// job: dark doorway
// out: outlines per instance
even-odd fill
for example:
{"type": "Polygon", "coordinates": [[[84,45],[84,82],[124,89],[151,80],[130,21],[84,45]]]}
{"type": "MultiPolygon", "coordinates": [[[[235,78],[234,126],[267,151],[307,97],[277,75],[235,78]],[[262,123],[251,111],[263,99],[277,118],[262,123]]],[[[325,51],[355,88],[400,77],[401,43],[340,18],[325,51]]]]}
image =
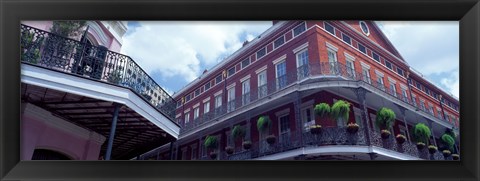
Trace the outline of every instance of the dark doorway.
{"type": "Polygon", "coordinates": [[[71,160],[69,157],[61,153],[55,151],[43,149],[35,149],[32,158],[32,160],[71,160]]]}

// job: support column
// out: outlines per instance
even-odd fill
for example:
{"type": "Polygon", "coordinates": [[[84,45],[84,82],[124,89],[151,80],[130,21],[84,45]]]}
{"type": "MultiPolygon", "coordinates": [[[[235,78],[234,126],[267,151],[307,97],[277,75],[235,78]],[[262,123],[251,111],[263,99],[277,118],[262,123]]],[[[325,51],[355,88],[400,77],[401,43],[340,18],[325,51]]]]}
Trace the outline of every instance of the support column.
{"type": "Polygon", "coordinates": [[[405,127],[407,136],[406,134],[406,136],[408,141],[411,141],[409,130],[407,122],[405,118],[406,114],[405,116],[406,109],[400,106],[398,106],[398,107],[402,114],[403,120],[405,127]]]}
{"type": "Polygon", "coordinates": [[[116,128],[119,111],[119,110],[121,106],[120,104],[114,103],[114,113],[110,131],[108,143],[107,148],[106,156],[105,160],[110,160],[111,158],[111,154],[112,150],[113,142],[115,135],[116,128]]]}
{"type": "Polygon", "coordinates": [[[434,132],[432,124],[432,121],[427,119],[428,125],[431,129],[431,131],[433,139],[434,146],[438,147],[436,141],[434,132]]]}
{"type": "Polygon", "coordinates": [[[173,160],[173,149],[175,141],[172,141],[170,144],[170,160],[173,160]]]}
{"type": "Polygon", "coordinates": [[[296,144],[299,144],[294,146],[298,146],[303,145],[303,126],[301,118],[301,93],[299,92],[295,92],[293,98],[293,102],[292,100],[294,107],[294,115],[296,123],[296,139],[295,139],[298,143],[296,144]]]}
{"type": "Polygon", "coordinates": [[[357,98],[358,103],[359,101],[359,106],[362,111],[362,117],[364,128],[365,126],[364,132],[366,136],[366,143],[367,145],[371,145],[371,141],[370,126],[371,128],[370,120],[368,114],[368,110],[366,104],[366,99],[365,99],[367,91],[363,88],[357,88],[353,90],[355,91],[357,98]]]}
{"type": "Polygon", "coordinates": [[[373,153],[368,153],[370,157],[370,160],[375,160],[375,159],[377,156],[377,154],[372,152],[373,153]]]}
{"type": "Polygon", "coordinates": [[[198,146],[200,155],[199,157],[199,160],[202,160],[203,159],[204,151],[204,137],[201,137],[200,141],[199,139],[199,148],[198,146]]]}

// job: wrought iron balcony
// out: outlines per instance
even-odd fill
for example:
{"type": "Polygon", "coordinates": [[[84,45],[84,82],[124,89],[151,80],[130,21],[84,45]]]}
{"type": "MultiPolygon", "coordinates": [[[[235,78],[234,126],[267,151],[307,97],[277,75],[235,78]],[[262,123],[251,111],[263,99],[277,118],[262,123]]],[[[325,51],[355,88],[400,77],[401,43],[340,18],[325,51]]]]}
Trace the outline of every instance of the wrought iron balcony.
{"type": "Polygon", "coordinates": [[[140,95],[143,99],[169,118],[173,120],[175,116],[175,111],[176,101],[164,90],[132,59],[128,56],[110,51],[105,47],[92,45],[35,28],[21,24],[21,62],[27,64],[82,77],[88,79],[99,81],[127,88],[140,95]]]}
{"type": "MultiPolygon", "coordinates": [[[[380,133],[375,131],[369,131],[367,136],[365,128],[361,128],[355,133],[351,133],[346,130],[346,127],[327,127],[325,128],[320,128],[323,130],[318,134],[313,134],[309,132],[303,132],[301,138],[297,136],[292,136],[290,140],[286,141],[282,141],[280,140],[272,145],[270,145],[264,142],[256,142],[252,143],[252,147],[248,150],[241,149],[236,149],[234,153],[230,155],[227,154],[223,151],[221,159],[224,158],[230,160],[243,160],[252,159],[296,149],[302,148],[338,145],[363,146],[368,146],[367,137],[368,135],[372,140],[369,145],[401,153],[426,160],[452,160],[451,156],[447,157],[443,156],[440,151],[436,151],[434,154],[430,154],[426,148],[419,150],[414,142],[406,141],[401,144],[398,143],[392,134],[388,139],[382,139],[380,133]]],[[[236,145],[237,148],[241,145],[236,145]]]]}
{"type": "MultiPolygon", "coordinates": [[[[319,62],[315,64],[304,65],[296,69],[296,72],[289,72],[257,88],[251,87],[252,88],[249,93],[245,94],[240,97],[235,99],[220,107],[215,111],[206,116],[200,115],[201,119],[201,123],[190,122],[189,125],[182,125],[181,133],[186,133],[194,130],[198,126],[202,125],[217,119],[226,114],[243,107],[254,103],[258,100],[272,95],[294,84],[298,84],[305,79],[310,78],[326,77],[333,78],[338,78],[366,83],[379,90],[388,94],[392,98],[413,106],[414,107],[418,108],[416,104],[410,100],[410,98],[405,96],[400,92],[391,89],[383,84],[365,76],[360,72],[355,71],[343,64],[337,62],[333,63],[329,62],[319,62]],[[249,101],[245,101],[248,96],[249,101]]],[[[428,110],[424,109],[418,109],[430,115],[428,110]]],[[[225,93],[221,96],[225,96],[225,93]]]]}

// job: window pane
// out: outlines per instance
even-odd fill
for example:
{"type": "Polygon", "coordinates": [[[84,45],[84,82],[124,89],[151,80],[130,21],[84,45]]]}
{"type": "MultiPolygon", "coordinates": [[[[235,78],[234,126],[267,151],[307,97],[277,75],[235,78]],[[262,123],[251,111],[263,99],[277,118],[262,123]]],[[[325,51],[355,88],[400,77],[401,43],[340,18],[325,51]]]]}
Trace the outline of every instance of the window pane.
{"type": "Polygon", "coordinates": [[[342,37],[343,41],[349,44],[351,44],[351,38],[348,36],[342,33],[342,37]]]}
{"type": "Polygon", "coordinates": [[[280,37],[276,40],[274,42],[274,49],[275,49],[284,44],[284,36],[280,37]]]}
{"type": "Polygon", "coordinates": [[[299,35],[301,33],[305,31],[306,30],[306,26],[304,21],[303,23],[298,26],[293,30],[294,34],[294,37],[299,35]]]}
{"type": "Polygon", "coordinates": [[[327,23],[325,23],[325,30],[330,33],[334,35],[335,35],[335,32],[334,27],[327,23]]]}
{"type": "Polygon", "coordinates": [[[257,59],[259,59],[265,55],[266,54],[266,50],[267,49],[263,48],[256,53],[257,57],[257,59]]]}
{"type": "Polygon", "coordinates": [[[364,46],[360,44],[358,44],[359,48],[360,51],[366,54],[367,53],[366,50],[365,46],[364,46]]]}

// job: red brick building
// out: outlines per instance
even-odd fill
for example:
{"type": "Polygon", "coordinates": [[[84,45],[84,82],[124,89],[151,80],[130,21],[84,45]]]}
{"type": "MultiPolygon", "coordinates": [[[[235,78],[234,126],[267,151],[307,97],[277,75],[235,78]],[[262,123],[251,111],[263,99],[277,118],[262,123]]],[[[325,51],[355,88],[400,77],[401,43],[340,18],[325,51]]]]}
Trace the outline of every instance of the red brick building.
{"type": "MultiPolygon", "coordinates": [[[[211,152],[219,154],[215,159],[230,160],[256,159],[279,160],[307,159],[350,160],[378,159],[382,160],[399,159],[403,160],[422,159],[451,159],[451,157],[443,157],[440,151],[430,154],[427,149],[418,149],[414,140],[412,130],[417,123],[424,123],[433,132],[428,145],[435,145],[439,148],[443,147],[441,137],[447,129],[452,129],[458,136],[459,114],[459,103],[457,99],[431,83],[411,68],[374,22],[366,21],[274,21],[272,27],[250,42],[245,42],[242,48],[186,86],[173,96],[177,101],[176,120],[182,126],[179,138],[174,144],[158,148],[142,155],[142,159],[176,159],[180,160],[213,159],[209,156],[211,152]],[[327,103],[331,105],[338,100],[344,100],[350,103],[349,120],[340,121],[318,118],[314,113],[314,106],[320,103],[327,103]],[[395,112],[396,118],[389,138],[382,139],[380,131],[375,125],[376,112],[383,107],[389,108],[395,112]],[[265,141],[268,134],[258,133],[257,122],[260,116],[268,116],[272,123],[269,133],[275,135],[275,143],[270,144],[265,141]],[[236,125],[242,126],[246,132],[245,138],[238,140],[232,139],[231,130],[236,125]],[[215,136],[219,143],[217,149],[205,148],[204,143],[207,135],[215,136]],[[350,134],[346,129],[347,123],[357,123],[360,131],[350,134]],[[317,135],[310,133],[310,125],[321,125],[322,132],[317,135]],[[399,134],[405,135],[407,141],[401,144],[394,137],[399,134]],[[251,149],[243,148],[242,141],[251,141],[251,149]],[[226,147],[233,149],[233,153],[226,153],[226,147]]],[[[454,152],[458,154],[459,139],[457,136],[454,152]]]]}

